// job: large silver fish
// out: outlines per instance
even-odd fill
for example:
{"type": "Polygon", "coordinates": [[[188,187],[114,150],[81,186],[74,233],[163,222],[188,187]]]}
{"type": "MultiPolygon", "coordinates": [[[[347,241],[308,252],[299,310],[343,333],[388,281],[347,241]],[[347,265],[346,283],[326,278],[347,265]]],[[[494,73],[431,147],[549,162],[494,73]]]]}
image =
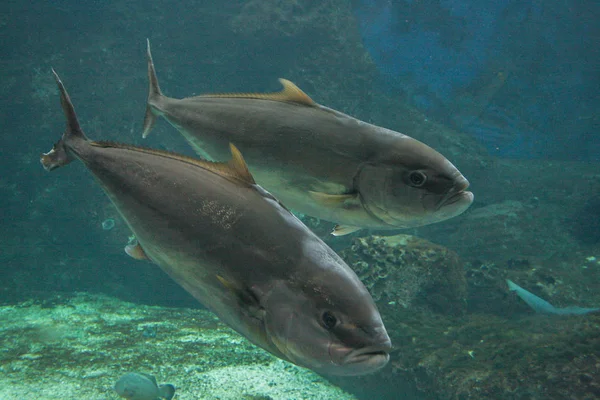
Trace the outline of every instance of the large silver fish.
{"type": "Polygon", "coordinates": [[[168,275],[233,328],[254,343],[281,358],[322,373],[344,375],[355,375],[375,371],[387,363],[391,346],[389,338],[373,300],[354,272],[336,254],[272,196],[255,183],[237,149],[230,147],[233,157],[229,163],[212,163],[160,151],[119,144],[89,140],[80,127],[74,109],[61,81],[55,74],[61,95],[61,101],[67,120],[67,129],[53,149],[40,158],[45,169],[52,170],[78,159],[84,163],[114,204],[138,240],[138,245],[126,247],[127,253],[136,258],[147,258],[160,266],[168,275]]]}
{"type": "Polygon", "coordinates": [[[284,89],[280,93],[206,95],[181,99],[165,97],[160,90],[148,42],[149,93],[144,128],[144,137],[150,132],[157,116],[163,116],[182,133],[198,154],[207,159],[224,159],[228,150],[228,143],[235,143],[243,153],[258,183],[271,192],[287,206],[299,212],[339,224],[334,231],[334,235],[343,235],[362,228],[387,229],[411,228],[445,220],[464,212],[473,201],[473,194],[466,190],[469,184],[462,174],[442,155],[425,144],[403,134],[364,122],[316,103],[291,82],[281,79],[284,89]]]}

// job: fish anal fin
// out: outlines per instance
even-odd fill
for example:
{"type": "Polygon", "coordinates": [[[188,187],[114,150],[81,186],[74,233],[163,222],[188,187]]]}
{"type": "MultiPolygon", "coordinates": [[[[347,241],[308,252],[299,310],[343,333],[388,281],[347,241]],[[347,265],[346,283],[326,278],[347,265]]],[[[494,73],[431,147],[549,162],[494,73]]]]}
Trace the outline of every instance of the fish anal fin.
{"type": "Polygon", "coordinates": [[[336,225],[331,233],[334,236],[343,236],[357,231],[361,229],[360,227],[341,225],[336,225]]]}
{"type": "Polygon", "coordinates": [[[234,98],[259,99],[286,102],[290,102],[310,106],[316,106],[317,104],[310,97],[291,81],[281,78],[278,80],[283,86],[282,91],[271,93],[234,93],[212,94],[208,94],[200,96],[201,97],[234,98]]]}
{"type": "Polygon", "coordinates": [[[126,254],[133,258],[137,260],[150,260],[143,249],[142,248],[139,243],[135,242],[137,243],[133,243],[126,245],[125,250],[126,254]]]}
{"type": "Polygon", "coordinates": [[[323,206],[332,207],[341,207],[348,206],[357,202],[358,200],[358,194],[329,194],[321,192],[309,191],[309,193],[313,200],[323,206]]]}

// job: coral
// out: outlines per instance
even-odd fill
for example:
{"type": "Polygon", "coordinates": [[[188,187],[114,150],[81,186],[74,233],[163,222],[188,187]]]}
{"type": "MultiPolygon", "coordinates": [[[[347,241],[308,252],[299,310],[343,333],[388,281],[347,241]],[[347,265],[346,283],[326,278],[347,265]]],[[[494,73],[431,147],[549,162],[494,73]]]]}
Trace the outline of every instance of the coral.
{"type": "Polygon", "coordinates": [[[600,360],[599,356],[600,342],[596,331],[600,328],[600,317],[573,318],[531,318],[520,320],[507,320],[481,315],[473,315],[467,319],[451,323],[450,327],[433,329],[428,332],[421,330],[416,342],[425,342],[408,354],[413,356],[393,361],[393,368],[416,377],[421,388],[435,391],[441,399],[464,399],[501,398],[524,399],[529,398],[562,399],[569,398],[588,399],[597,398],[600,394],[600,360]]]}
{"type": "Polygon", "coordinates": [[[432,311],[450,314],[460,314],[465,310],[466,290],[466,282],[461,261],[453,251],[419,238],[408,235],[398,235],[389,237],[373,236],[355,239],[350,249],[342,252],[342,256],[357,273],[369,290],[376,302],[400,305],[404,308],[427,308],[432,311]]]}
{"type": "MultiPolygon", "coordinates": [[[[533,398],[556,399],[572,398],[591,399],[600,396],[600,339],[597,333],[600,328],[600,315],[550,317],[537,315],[513,293],[509,292],[505,279],[515,279],[542,297],[561,307],[577,304],[587,306],[600,304],[596,299],[599,265],[596,255],[573,256],[568,268],[547,262],[541,263],[523,258],[512,258],[501,264],[490,262],[474,261],[449,268],[456,276],[445,270],[443,262],[456,256],[452,251],[406,234],[389,238],[375,237],[357,239],[343,254],[373,293],[394,347],[389,367],[375,374],[357,378],[352,382],[333,380],[347,390],[357,392],[366,387],[379,387],[376,398],[387,399],[399,398],[391,382],[405,382],[405,388],[412,382],[420,393],[413,398],[460,399],[498,398],[523,399],[533,398]],[[436,289],[442,293],[456,293],[444,299],[459,299],[467,296],[466,287],[458,283],[464,267],[468,280],[468,306],[466,315],[463,308],[452,307],[446,312],[427,301],[436,290],[426,289],[428,279],[447,280],[446,290],[436,289]],[[402,287],[405,282],[410,285],[420,285],[419,289],[402,287]],[[432,271],[443,271],[439,276],[430,275],[432,271]],[[401,303],[408,304],[408,308],[397,306],[401,303]],[[462,311],[452,316],[453,309],[462,311]]],[[[492,215],[509,215],[504,211],[520,208],[494,207],[492,215]]]]}

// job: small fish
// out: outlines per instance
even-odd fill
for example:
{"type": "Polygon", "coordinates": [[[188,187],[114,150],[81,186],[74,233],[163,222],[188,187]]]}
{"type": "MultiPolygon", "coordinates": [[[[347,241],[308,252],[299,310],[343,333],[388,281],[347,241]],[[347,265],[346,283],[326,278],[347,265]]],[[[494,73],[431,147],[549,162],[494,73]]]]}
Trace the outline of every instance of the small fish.
{"type": "Polygon", "coordinates": [[[170,384],[158,385],[154,376],[143,373],[134,373],[130,372],[119,378],[115,385],[114,389],[120,397],[122,397],[128,400],[154,400],[165,399],[170,400],[174,397],[175,391],[175,387],[170,384]]]}
{"type": "Polygon", "coordinates": [[[287,206],[301,213],[337,223],[333,235],[346,235],[362,228],[385,229],[411,228],[431,224],[451,218],[464,212],[473,201],[473,194],[466,190],[470,183],[444,156],[428,146],[406,135],[367,123],[316,103],[292,82],[280,78],[284,90],[278,93],[230,94],[216,94],[180,99],[165,97],[160,90],[148,41],[147,55],[148,59],[149,91],[143,136],[147,136],[154,125],[157,116],[161,116],[178,129],[201,157],[209,159],[225,159],[229,142],[236,143],[244,155],[257,181],[287,206]]]}
{"type": "Polygon", "coordinates": [[[535,311],[538,313],[560,315],[582,315],[590,313],[600,312],[600,308],[587,308],[575,306],[571,306],[563,308],[558,308],[554,306],[547,301],[522,288],[512,281],[507,279],[506,281],[510,291],[514,291],[517,295],[535,311]]]}
{"type": "Polygon", "coordinates": [[[53,170],[78,159],[87,167],[108,196],[135,236],[127,245],[126,252],[135,259],[149,260],[157,264],[173,279],[226,323],[255,344],[283,359],[325,374],[356,375],[373,372],[388,363],[391,343],[374,301],[361,281],[341,258],[275,198],[255,183],[240,152],[231,145],[232,159],[227,163],[208,162],[161,151],[108,142],[96,142],[88,139],[80,127],[75,111],[63,84],[55,73],[67,124],[64,134],[51,151],[40,156],[45,170],[53,170]]]}

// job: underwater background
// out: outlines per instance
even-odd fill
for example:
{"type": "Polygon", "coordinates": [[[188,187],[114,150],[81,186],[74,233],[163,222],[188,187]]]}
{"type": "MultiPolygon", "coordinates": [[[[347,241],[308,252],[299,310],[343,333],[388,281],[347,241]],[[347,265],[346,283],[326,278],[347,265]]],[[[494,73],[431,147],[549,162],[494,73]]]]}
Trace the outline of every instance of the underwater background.
{"type": "Polygon", "coordinates": [[[556,313],[526,304],[523,292],[509,290],[507,279],[556,308],[600,306],[600,3],[593,1],[434,1],[329,0],[169,1],[7,1],[0,3],[1,92],[3,136],[0,183],[2,215],[0,263],[0,399],[118,399],[111,386],[125,372],[142,370],[176,386],[179,399],[342,399],[600,399],[600,316],[596,313],[556,313]],[[161,83],[174,98],[214,92],[261,92],[279,90],[278,77],[292,80],[318,103],[419,139],[448,157],[470,181],[476,202],[463,215],[435,225],[395,232],[360,231],[340,238],[329,236],[333,224],[303,216],[303,220],[354,268],[376,301],[395,347],[389,366],[372,375],[348,378],[322,377],[274,358],[226,327],[156,267],[131,260],[123,251],[130,233],[109,200],[80,164],[48,175],[37,161],[65,127],[51,67],[61,75],[89,137],[194,154],[174,128],[159,122],[150,138],[141,138],[147,88],[145,48],[148,37],[160,59],[161,83]]]}

